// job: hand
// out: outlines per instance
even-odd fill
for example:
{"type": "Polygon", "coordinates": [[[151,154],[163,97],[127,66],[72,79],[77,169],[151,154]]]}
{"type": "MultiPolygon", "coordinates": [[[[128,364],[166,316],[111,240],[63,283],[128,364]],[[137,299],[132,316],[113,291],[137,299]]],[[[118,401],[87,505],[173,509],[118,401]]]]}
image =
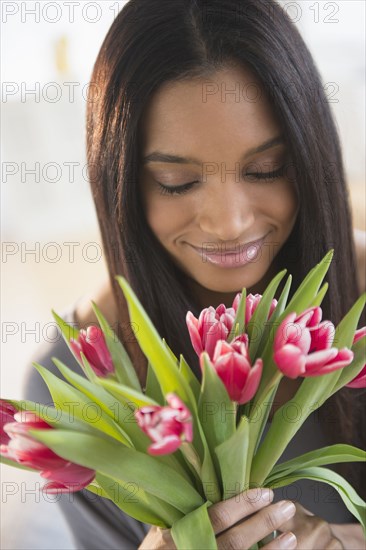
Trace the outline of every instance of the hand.
{"type": "MultiPolygon", "coordinates": [[[[207,509],[216,537],[219,550],[230,549],[247,550],[254,544],[263,539],[281,526],[295,514],[296,509],[292,501],[282,501],[272,505],[273,492],[267,489],[258,488],[245,491],[229,499],[213,504],[207,509]]],[[[139,550],[149,550],[161,548],[168,550],[176,549],[169,529],[161,529],[153,526],[139,547],[139,550]]],[[[269,550],[292,549],[296,548],[296,537],[290,533],[285,533],[264,546],[262,550],[269,550]]]]}
{"type": "Polygon", "coordinates": [[[333,531],[331,525],[321,518],[315,515],[296,502],[296,514],[289,520],[279,527],[279,531],[286,531],[290,530],[296,535],[297,541],[297,550],[316,550],[320,549],[329,550],[344,550],[345,548],[340,540],[333,531]]]}
{"type": "Polygon", "coordinates": [[[162,529],[156,526],[152,526],[148,533],[137,550],[154,550],[158,549],[171,550],[176,550],[176,547],[172,538],[170,534],[170,529],[162,529]]]}

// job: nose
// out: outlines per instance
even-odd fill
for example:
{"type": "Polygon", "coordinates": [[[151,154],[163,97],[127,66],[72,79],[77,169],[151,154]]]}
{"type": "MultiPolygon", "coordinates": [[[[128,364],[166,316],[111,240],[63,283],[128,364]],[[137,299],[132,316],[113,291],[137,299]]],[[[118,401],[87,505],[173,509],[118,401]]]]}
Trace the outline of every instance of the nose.
{"type": "Polygon", "coordinates": [[[240,242],[247,235],[254,233],[249,231],[255,221],[254,208],[242,187],[242,182],[231,181],[233,180],[222,182],[219,177],[215,182],[211,181],[207,182],[207,194],[204,201],[200,209],[199,220],[199,225],[202,232],[211,236],[213,241],[218,242],[240,242]]]}

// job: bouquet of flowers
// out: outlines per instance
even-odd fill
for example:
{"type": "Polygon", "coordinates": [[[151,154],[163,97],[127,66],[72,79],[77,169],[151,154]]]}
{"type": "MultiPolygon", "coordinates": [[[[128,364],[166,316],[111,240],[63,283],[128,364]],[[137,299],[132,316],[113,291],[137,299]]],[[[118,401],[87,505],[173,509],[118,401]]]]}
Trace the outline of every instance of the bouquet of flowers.
{"type": "Polygon", "coordinates": [[[345,479],[323,466],[342,462],[365,461],[366,452],[350,445],[336,444],[312,451],[285,462],[277,463],[287,445],[309,415],[342,387],[366,387],[365,345],[366,327],[356,330],[365,302],[366,292],[360,297],[335,329],[330,320],[322,320],[321,304],[329,284],[322,284],[335,251],[331,250],[308,274],[287,304],[292,279],[290,274],[278,301],[273,297],[287,270],[277,273],[262,295],[246,295],[246,288],[237,294],[231,307],[205,308],[197,318],[187,311],[186,321],[193,348],[199,356],[202,378],[201,384],[182,355],[176,358],[165,339],[160,337],[124,276],[117,278],[128,304],[130,318],[139,328],[136,337],[148,361],[146,387],[142,388],[128,354],[93,301],[92,305],[100,326],[91,326],[86,330],[77,330],[52,311],[64,338],[82,367],[85,376],[78,375],[57,359],[52,359],[65,380],[61,380],[39,364],[34,363],[50,391],[55,406],[45,406],[27,401],[1,400],[1,460],[7,464],[38,471],[48,481],[41,490],[50,493],[87,490],[111,500],[127,514],[143,522],[171,530],[177,549],[218,548],[207,509],[212,504],[254,487],[281,487],[303,478],[324,482],[338,490],[347,508],[365,528],[365,503],[345,479]],[[304,378],[293,400],[302,414],[288,422],[281,406],[276,412],[265,436],[264,429],[282,376],[304,378]]]}

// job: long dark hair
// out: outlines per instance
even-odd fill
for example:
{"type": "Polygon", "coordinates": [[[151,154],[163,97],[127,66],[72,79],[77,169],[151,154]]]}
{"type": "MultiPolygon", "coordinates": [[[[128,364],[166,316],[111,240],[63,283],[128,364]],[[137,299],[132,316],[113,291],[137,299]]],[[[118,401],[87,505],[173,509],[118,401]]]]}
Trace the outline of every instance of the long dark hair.
{"type": "MultiPolygon", "coordinates": [[[[331,319],[336,325],[359,297],[351,216],[339,138],[319,73],[307,48],[296,27],[278,3],[270,0],[130,0],[115,19],[102,45],[93,70],[87,108],[87,152],[89,175],[114,295],[120,320],[125,319],[126,302],[114,276],[121,273],[127,278],[159,332],[178,356],[181,352],[200,378],[198,361],[185,328],[185,315],[189,309],[197,316],[200,310],[191,293],[185,276],[172,261],[147,224],[138,185],[140,165],[141,122],[146,105],[164,82],[208,76],[232,62],[249,67],[263,83],[275,114],[282,125],[300,205],[298,216],[291,235],[276,257],[278,269],[287,268],[293,277],[291,296],[305,275],[333,247],[335,255],[326,277],[330,287],[322,304],[323,319],[331,319]]],[[[365,433],[365,411],[359,406],[358,391],[345,388],[324,404],[320,411],[330,441],[341,441],[362,445],[361,434],[365,433]]],[[[352,465],[346,476],[361,488],[361,470],[352,465]]],[[[119,334],[129,350],[131,333],[120,321],[119,334]]],[[[364,311],[359,326],[366,324],[364,311]]],[[[145,374],[139,366],[139,375],[142,380],[145,374]]]]}

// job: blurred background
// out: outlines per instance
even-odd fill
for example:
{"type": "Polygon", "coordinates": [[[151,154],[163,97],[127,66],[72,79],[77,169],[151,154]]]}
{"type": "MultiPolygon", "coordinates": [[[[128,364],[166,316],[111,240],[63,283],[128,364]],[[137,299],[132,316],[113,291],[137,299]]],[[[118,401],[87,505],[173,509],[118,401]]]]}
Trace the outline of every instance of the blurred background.
{"type": "MultiPolygon", "coordinates": [[[[2,87],[1,110],[1,158],[2,175],[1,198],[2,277],[1,294],[2,342],[1,397],[21,399],[25,370],[30,368],[30,359],[44,340],[53,336],[43,330],[47,323],[53,322],[51,308],[61,313],[81,297],[93,299],[93,294],[107,277],[96,216],[87,178],[85,152],[85,115],[87,86],[95,59],[108,29],[125,2],[1,2],[1,73],[2,87]]],[[[340,133],[352,206],[354,227],[365,229],[365,3],[358,0],[345,0],[334,2],[300,0],[296,2],[281,2],[299,29],[318,65],[340,133]]],[[[37,493],[38,476],[2,466],[1,549],[51,548],[64,550],[73,547],[57,506],[37,493]],[[45,523],[45,517],[52,517],[52,521],[45,523]]]]}

